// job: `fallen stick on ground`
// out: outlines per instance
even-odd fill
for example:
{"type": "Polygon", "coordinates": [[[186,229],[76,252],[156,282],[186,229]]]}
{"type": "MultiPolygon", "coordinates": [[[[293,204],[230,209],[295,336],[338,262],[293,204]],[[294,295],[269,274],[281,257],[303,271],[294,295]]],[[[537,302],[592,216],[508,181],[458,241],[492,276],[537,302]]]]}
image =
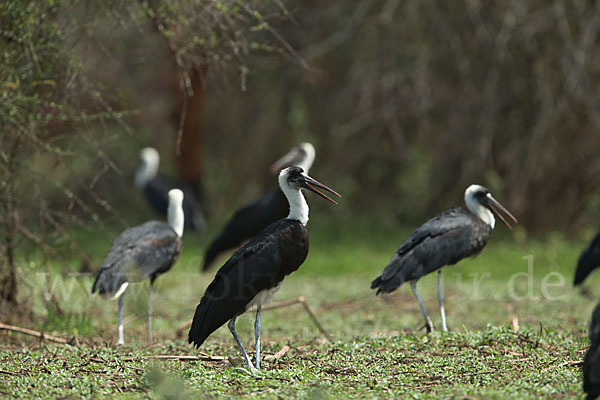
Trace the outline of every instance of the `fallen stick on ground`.
{"type": "Polygon", "coordinates": [[[12,331],[32,336],[62,344],[72,344],[74,341],[61,338],[57,337],[41,332],[24,328],[19,327],[5,324],[0,322],[0,330],[5,330],[12,331]]]}
{"type": "Polygon", "coordinates": [[[566,361],[562,363],[558,364],[556,364],[550,363],[553,365],[550,365],[540,371],[541,372],[545,372],[548,370],[555,368],[560,368],[568,365],[573,366],[579,366],[583,365],[583,360],[572,360],[570,361],[566,361]]]}
{"type": "Polygon", "coordinates": [[[264,359],[265,361],[276,360],[284,356],[290,349],[291,348],[287,345],[285,345],[281,350],[272,355],[268,355],[264,357],[264,359]]]}
{"type": "Polygon", "coordinates": [[[14,375],[18,375],[18,373],[9,371],[1,370],[0,369],[0,374],[14,375]]]}
{"type": "MultiPolygon", "coordinates": [[[[301,304],[318,329],[324,335],[326,339],[330,341],[332,340],[331,336],[327,330],[322,326],[311,309],[303,296],[293,299],[284,300],[267,304],[261,307],[263,311],[282,308],[290,306],[297,304],[301,304]]],[[[190,319],[177,330],[177,332],[180,336],[192,323],[193,319],[190,319]]],[[[254,312],[258,309],[254,306],[247,310],[250,312],[254,312]]]]}
{"type": "Polygon", "coordinates": [[[227,357],[221,356],[202,355],[200,356],[178,355],[151,355],[147,358],[156,359],[168,360],[191,361],[224,361],[228,359],[227,357]]]}

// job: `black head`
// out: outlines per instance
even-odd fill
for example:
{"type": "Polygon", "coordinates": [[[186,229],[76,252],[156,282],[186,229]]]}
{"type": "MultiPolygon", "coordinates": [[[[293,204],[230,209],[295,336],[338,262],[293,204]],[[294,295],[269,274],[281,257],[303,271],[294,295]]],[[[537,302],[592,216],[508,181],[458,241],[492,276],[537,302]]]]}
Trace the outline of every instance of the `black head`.
{"type": "Polygon", "coordinates": [[[330,201],[335,204],[338,203],[317,189],[321,189],[330,193],[336,196],[341,197],[338,193],[305,174],[302,168],[298,167],[289,167],[283,170],[282,170],[279,176],[279,183],[285,193],[285,187],[295,190],[306,189],[330,201]]]}

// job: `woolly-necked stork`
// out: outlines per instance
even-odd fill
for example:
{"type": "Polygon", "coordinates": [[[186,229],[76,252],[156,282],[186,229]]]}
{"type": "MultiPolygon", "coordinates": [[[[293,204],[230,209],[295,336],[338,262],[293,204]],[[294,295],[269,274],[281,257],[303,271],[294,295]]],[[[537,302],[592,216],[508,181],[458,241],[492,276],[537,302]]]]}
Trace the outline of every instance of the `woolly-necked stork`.
{"type": "MultiPolygon", "coordinates": [[[[226,251],[238,247],[247,240],[255,236],[270,224],[286,217],[288,210],[288,202],[282,190],[278,187],[269,191],[238,209],[229,220],[221,232],[212,242],[207,249],[204,258],[203,271],[208,270],[217,256],[226,251]]],[[[305,142],[293,148],[285,155],[274,163],[271,167],[271,173],[277,173],[283,168],[289,166],[296,166],[302,168],[307,175],[315,159],[315,150],[312,144],[305,142]]]]}
{"type": "Polygon", "coordinates": [[[599,231],[588,246],[582,253],[579,258],[574,280],[574,285],[576,286],[582,283],[589,274],[600,265],[600,231],[599,231]]]}
{"type": "Polygon", "coordinates": [[[503,206],[495,199],[485,187],[478,185],[470,185],[465,192],[465,201],[467,209],[460,207],[450,209],[431,219],[417,229],[405,240],[391,259],[381,275],[374,280],[371,285],[372,289],[378,288],[377,294],[394,291],[405,281],[410,281],[412,290],[418,302],[425,319],[428,333],[433,330],[433,325],[425,309],[416,287],[417,282],[420,278],[437,270],[438,274],[438,293],[443,331],[447,331],[442,292],[441,268],[447,265],[452,265],[466,257],[475,255],[480,252],[487,242],[495,225],[494,213],[510,229],[513,229],[499,211],[503,212],[516,224],[516,218],[503,206]]]}
{"type": "Polygon", "coordinates": [[[321,189],[340,197],[336,192],[305,174],[300,167],[288,167],[279,173],[279,184],[289,203],[289,214],[286,218],[273,223],[238,250],[232,256],[219,270],[211,284],[209,285],[196,309],[189,335],[188,341],[199,348],[210,334],[229,320],[228,326],[236,341],[249,369],[254,368],[235,330],[235,319],[253,305],[258,305],[255,322],[256,368],[260,368],[260,320],[261,306],[270,300],[273,295],[280,287],[284,278],[299,268],[306,258],[309,250],[309,238],[306,226],[310,210],[300,189],[307,189],[334,203],[332,199],[317,189],[321,189]]]}
{"type": "Polygon", "coordinates": [[[591,344],[585,356],[583,366],[583,391],[588,394],[587,398],[588,400],[595,399],[600,395],[600,303],[595,308],[593,312],[589,330],[589,337],[591,344]]]}
{"type": "Polygon", "coordinates": [[[162,215],[166,215],[169,202],[168,192],[172,189],[180,189],[184,194],[183,205],[183,209],[185,217],[185,228],[200,232],[205,228],[206,222],[204,213],[192,189],[186,186],[158,175],[160,161],[160,157],[158,151],[150,146],[140,151],[140,164],[135,172],[134,181],[134,185],[142,191],[147,201],[155,211],[162,215]]]}
{"type": "Polygon", "coordinates": [[[151,316],[152,310],[151,304],[152,286],[157,276],[166,272],[175,264],[182,247],[182,237],[184,226],[184,214],[182,206],[184,195],[180,189],[171,189],[168,193],[168,223],[157,221],[150,221],[126,230],[121,235],[117,237],[102,264],[92,288],[92,293],[98,292],[101,296],[110,299],[119,299],[118,345],[124,344],[123,331],[123,296],[129,284],[150,278],[148,304],[148,343],[152,342],[151,316]]]}

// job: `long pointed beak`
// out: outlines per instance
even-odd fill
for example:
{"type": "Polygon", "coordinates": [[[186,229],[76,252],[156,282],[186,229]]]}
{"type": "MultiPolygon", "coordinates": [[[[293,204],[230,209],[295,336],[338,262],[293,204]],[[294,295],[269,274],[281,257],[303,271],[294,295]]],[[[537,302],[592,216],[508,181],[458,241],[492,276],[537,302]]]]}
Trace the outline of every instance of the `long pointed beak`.
{"type": "Polygon", "coordinates": [[[321,197],[337,205],[337,202],[317,189],[321,189],[341,198],[342,196],[336,192],[332,189],[324,185],[312,178],[306,175],[304,175],[303,187],[310,191],[314,192],[321,197]]]}
{"type": "Polygon", "coordinates": [[[279,159],[272,164],[269,171],[273,174],[278,174],[282,169],[292,165],[298,157],[298,149],[295,147],[289,151],[289,152],[279,159]]]}
{"type": "Polygon", "coordinates": [[[518,222],[517,220],[508,209],[507,209],[489,194],[486,195],[487,199],[488,205],[493,213],[510,229],[512,230],[512,227],[503,216],[500,212],[501,210],[513,223],[517,224],[518,222]]]}

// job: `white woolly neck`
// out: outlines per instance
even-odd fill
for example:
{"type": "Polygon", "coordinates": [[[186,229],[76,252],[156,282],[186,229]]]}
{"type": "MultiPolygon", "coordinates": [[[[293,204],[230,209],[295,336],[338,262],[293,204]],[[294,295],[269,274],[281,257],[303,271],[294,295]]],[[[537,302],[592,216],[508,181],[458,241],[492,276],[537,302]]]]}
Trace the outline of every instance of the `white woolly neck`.
{"type": "Polygon", "coordinates": [[[299,145],[305,153],[305,157],[294,165],[302,168],[305,173],[308,174],[315,160],[316,154],[315,148],[312,144],[307,142],[304,142],[299,145]]]}
{"type": "Polygon", "coordinates": [[[486,207],[476,200],[475,195],[478,191],[484,190],[482,186],[478,185],[470,185],[465,192],[465,203],[468,209],[485,223],[489,225],[493,229],[495,226],[495,219],[493,213],[486,207]]]}
{"type": "Polygon", "coordinates": [[[184,229],[184,222],[185,222],[183,209],[182,205],[183,199],[183,192],[178,189],[173,189],[168,192],[169,199],[169,203],[167,213],[167,219],[168,223],[178,236],[182,237],[184,229]]]}
{"type": "Polygon", "coordinates": [[[280,172],[278,179],[280,187],[282,191],[288,200],[290,212],[287,218],[297,220],[305,226],[307,225],[309,218],[309,207],[300,189],[292,188],[287,181],[287,173],[288,169],[285,169],[280,172]]]}
{"type": "Polygon", "coordinates": [[[139,188],[143,188],[151,179],[155,178],[158,172],[160,161],[160,157],[156,149],[148,147],[141,150],[140,153],[141,163],[137,169],[134,178],[134,185],[139,188]]]}

